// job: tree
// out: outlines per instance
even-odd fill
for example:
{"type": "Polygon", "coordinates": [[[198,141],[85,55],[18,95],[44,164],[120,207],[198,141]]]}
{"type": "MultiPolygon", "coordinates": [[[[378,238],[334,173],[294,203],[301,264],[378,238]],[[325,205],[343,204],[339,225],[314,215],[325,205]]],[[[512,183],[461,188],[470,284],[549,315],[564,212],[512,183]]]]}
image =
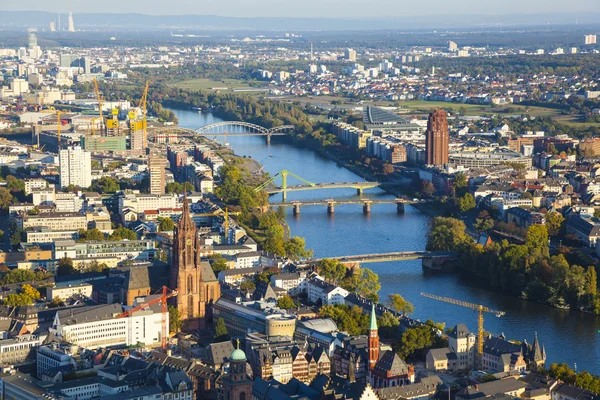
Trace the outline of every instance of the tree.
{"type": "Polygon", "coordinates": [[[37,206],[33,207],[35,208],[30,209],[27,213],[29,215],[39,215],[40,211],[39,207],[37,206]]]}
{"type": "Polygon", "coordinates": [[[476,205],[474,197],[469,193],[465,193],[464,196],[459,198],[457,202],[459,210],[461,213],[465,213],[476,207],[476,205]]]}
{"type": "Polygon", "coordinates": [[[319,316],[323,318],[330,318],[337,324],[339,331],[344,331],[351,335],[362,335],[367,333],[369,327],[370,317],[369,313],[364,313],[362,309],[356,306],[340,305],[325,305],[319,309],[319,316]]]}
{"type": "Polygon", "coordinates": [[[169,319],[169,329],[171,333],[175,333],[180,331],[183,325],[183,323],[181,320],[181,316],[179,311],[177,307],[175,306],[170,306],[168,307],[169,319]]]}
{"type": "Polygon", "coordinates": [[[240,285],[240,290],[243,291],[249,291],[254,290],[256,286],[255,285],[253,281],[249,279],[245,279],[240,285]]]}
{"type": "Polygon", "coordinates": [[[104,241],[105,239],[105,235],[101,231],[96,228],[92,228],[92,229],[85,230],[81,229],[79,232],[79,242],[90,241],[104,241]]]}
{"type": "Polygon", "coordinates": [[[215,325],[215,332],[214,341],[217,342],[223,342],[229,340],[230,340],[229,334],[227,329],[225,325],[224,319],[221,317],[219,317],[215,325]]]}
{"type": "Polygon", "coordinates": [[[36,300],[40,299],[40,292],[29,284],[23,284],[21,288],[21,294],[22,294],[32,299],[32,300],[36,300]]]}
{"type": "Polygon", "coordinates": [[[128,240],[137,240],[137,236],[135,232],[134,231],[127,228],[121,226],[113,231],[113,233],[109,236],[109,240],[113,241],[128,240]]]}
{"type": "Polygon", "coordinates": [[[263,243],[263,249],[268,252],[275,254],[281,255],[285,255],[284,228],[280,225],[276,225],[267,230],[265,239],[263,243]]]}
{"type": "Polygon", "coordinates": [[[48,307],[51,308],[55,308],[64,307],[65,305],[65,303],[60,297],[56,296],[55,298],[54,296],[52,300],[49,304],[48,302],[48,307]]]}
{"type": "Polygon", "coordinates": [[[4,239],[5,232],[4,231],[0,229],[0,241],[3,241],[4,239]]]}
{"type": "Polygon", "coordinates": [[[372,301],[378,301],[378,293],[381,287],[378,275],[369,269],[365,268],[361,268],[358,272],[354,273],[350,277],[345,279],[342,285],[346,290],[353,292],[372,301]]]}
{"type": "Polygon", "coordinates": [[[0,210],[5,211],[7,211],[9,207],[12,203],[13,197],[11,193],[7,188],[1,187],[0,188],[0,210]]]}
{"type": "Polygon", "coordinates": [[[119,180],[108,176],[105,176],[93,181],[90,187],[90,190],[96,192],[103,194],[106,193],[114,193],[120,190],[119,180]]]}
{"type": "Polygon", "coordinates": [[[548,228],[544,225],[539,225],[535,224],[530,226],[527,232],[526,241],[527,246],[531,249],[548,249],[548,228]]]}
{"type": "Polygon", "coordinates": [[[377,323],[379,330],[380,335],[385,338],[393,338],[398,331],[398,326],[401,324],[398,318],[389,312],[384,312],[381,317],[377,319],[377,323]]]}
{"type": "Polygon", "coordinates": [[[63,257],[63,258],[59,260],[56,270],[56,274],[59,276],[70,275],[78,273],[79,271],[74,268],[72,259],[68,257],[63,257]]]}
{"type": "Polygon", "coordinates": [[[463,221],[453,218],[435,217],[432,221],[430,230],[428,234],[427,243],[427,249],[431,251],[454,251],[459,248],[462,244],[470,242],[471,240],[466,233],[466,227],[463,221]]]}
{"type": "Polygon", "coordinates": [[[277,300],[277,306],[282,309],[290,309],[296,307],[296,305],[294,301],[290,296],[287,295],[282,297],[277,300]]]}
{"type": "Polygon", "coordinates": [[[325,279],[330,282],[336,283],[340,281],[346,276],[347,270],[344,264],[334,259],[329,259],[325,258],[325,259],[320,260],[317,266],[318,273],[325,279]]]}
{"type": "Polygon", "coordinates": [[[475,229],[480,233],[488,231],[494,227],[494,220],[490,218],[484,218],[486,219],[478,218],[477,218],[474,225],[475,229]]]}
{"type": "Polygon", "coordinates": [[[393,173],[394,172],[394,168],[392,164],[388,163],[385,163],[383,167],[383,174],[385,175],[389,175],[393,173]]]}
{"type": "Polygon", "coordinates": [[[559,235],[561,231],[565,219],[561,213],[554,211],[552,211],[547,213],[545,217],[546,219],[546,227],[548,231],[549,236],[553,237],[559,235]]]}
{"type": "Polygon", "coordinates": [[[411,303],[407,301],[399,294],[390,294],[388,298],[388,302],[389,306],[397,312],[404,314],[410,314],[414,312],[414,307],[411,303]]]}
{"type": "Polygon", "coordinates": [[[23,294],[9,294],[3,301],[3,305],[14,307],[31,305],[33,303],[33,299],[23,294]]]}
{"type": "Polygon", "coordinates": [[[460,197],[466,194],[467,189],[468,185],[468,181],[466,175],[462,173],[457,173],[454,177],[453,185],[455,192],[456,197],[460,197]]]}
{"type": "Polygon", "coordinates": [[[422,180],[420,184],[419,191],[424,197],[431,197],[435,193],[435,189],[434,185],[430,181],[422,180]]]}
{"type": "Polygon", "coordinates": [[[295,262],[301,259],[309,258],[313,256],[313,251],[305,249],[305,239],[300,237],[293,237],[288,241],[284,245],[286,256],[295,262]]]}
{"type": "Polygon", "coordinates": [[[229,268],[227,264],[227,260],[220,254],[216,254],[216,255],[211,256],[211,266],[214,272],[218,274],[218,272],[228,270],[229,268]]]}
{"type": "Polygon", "coordinates": [[[175,226],[175,225],[172,219],[168,217],[164,218],[160,217],[158,218],[159,224],[159,231],[164,232],[169,232],[174,230],[175,226]]]}

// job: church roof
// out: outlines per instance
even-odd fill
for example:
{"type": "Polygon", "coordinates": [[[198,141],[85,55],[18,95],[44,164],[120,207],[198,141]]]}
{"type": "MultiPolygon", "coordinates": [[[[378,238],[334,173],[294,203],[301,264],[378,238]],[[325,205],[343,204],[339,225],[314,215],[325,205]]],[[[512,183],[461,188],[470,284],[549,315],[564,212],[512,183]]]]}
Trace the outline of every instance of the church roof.
{"type": "Polygon", "coordinates": [[[181,218],[179,219],[177,227],[178,231],[188,231],[192,230],[196,232],[197,228],[190,215],[189,209],[189,205],[187,199],[187,195],[188,194],[184,193],[183,201],[182,214],[181,218]]]}
{"type": "Polygon", "coordinates": [[[408,374],[408,367],[400,357],[393,351],[388,350],[384,352],[377,362],[375,366],[375,371],[383,372],[388,376],[395,376],[404,375],[408,374]]]}
{"type": "Polygon", "coordinates": [[[209,262],[207,261],[202,261],[200,262],[201,274],[201,278],[203,282],[206,282],[217,281],[217,280],[209,262]]]}
{"type": "Polygon", "coordinates": [[[372,331],[376,331],[378,330],[376,316],[374,302],[372,306],[372,307],[370,323],[370,330],[372,331]]]}

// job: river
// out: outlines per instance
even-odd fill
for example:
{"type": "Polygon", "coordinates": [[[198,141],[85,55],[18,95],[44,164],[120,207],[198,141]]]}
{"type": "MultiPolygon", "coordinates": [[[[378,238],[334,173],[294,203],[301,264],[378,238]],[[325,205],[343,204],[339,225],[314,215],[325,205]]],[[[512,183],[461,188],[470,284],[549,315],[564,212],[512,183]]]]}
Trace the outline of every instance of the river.
{"type": "MultiPolygon", "coordinates": [[[[464,322],[471,330],[476,330],[476,314],[473,310],[421,297],[420,291],[485,305],[491,308],[505,311],[506,315],[499,319],[487,313],[484,325],[486,330],[495,334],[505,333],[511,339],[532,342],[536,331],[547,352],[547,365],[552,362],[567,362],[571,368],[584,369],[600,375],[600,317],[573,311],[561,310],[509,296],[466,281],[458,273],[434,273],[423,271],[420,260],[364,264],[379,275],[381,285],[380,298],[385,299],[389,293],[399,293],[415,306],[414,318],[444,322],[449,326],[464,322]]],[[[425,248],[429,217],[409,206],[403,215],[397,214],[395,205],[373,205],[370,215],[363,215],[361,205],[337,206],[333,215],[328,215],[325,206],[302,207],[300,216],[294,216],[288,207],[287,219],[292,235],[304,237],[308,247],[319,257],[398,251],[421,250],[425,248]]],[[[312,182],[351,182],[364,180],[357,175],[308,149],[298,148],[276,137],[267,145],[264,137],[227,137],[228,142],[237,155],[251,157],[264,165],[264,169],[273,175],[284,168],[312,182]]],[[[357,197],[352,189],[307,191],[288,194],[288,201],[297,200],[357,197]]],[[[173,110],[179,119],[180,127],[195,128],[221,120],[210,114],[191,111],[173,110]]],[[[374,198],[393,198],[379,189],[366,190],[364,195],[374,198]]],[[[288,177],[288,185],[299,184],[292,177],[288,177]]],[[[281,201],[281,195],[274,195],[272,201],[281,201]]]]}

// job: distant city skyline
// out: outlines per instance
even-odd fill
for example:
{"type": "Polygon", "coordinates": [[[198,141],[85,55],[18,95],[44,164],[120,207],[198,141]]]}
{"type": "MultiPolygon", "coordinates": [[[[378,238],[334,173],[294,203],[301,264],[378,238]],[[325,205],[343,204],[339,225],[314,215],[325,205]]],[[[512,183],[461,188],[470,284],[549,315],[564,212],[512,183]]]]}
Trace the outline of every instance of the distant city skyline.
{"type": "Polygon", "coordinates": [[[339,2],[331,0],[306,0],[302,1],[256,0],[251,2],[240,0],[229,0],[217,2],[199,2],[195,0],[175,0],[168,2],[153,0],[131,0],[127,2],[108,0],[101,3],[85,2],[78,0],[58,0],[54,2],[43,0],[31,0],[26,3],[13,2],[2,6],[3,11],[34,11],[86,13],[136,13],[154,15],[215,15],[231,17],[275,17],[330,18],[334,17],[345,18],[388,18],[413,16],[474,15],[533,14],[591,12],[600,12],[600,6],[597,0],[575,0],[568,2],[557,0],[506,0],[502,2],[483,2],[479,0],[429,0],[426,8],[422,3],[405,0],[398,0],[391,2],[384,0],[371,0],[366,8],[364,1],[346,0],[341,7],[339,2]]]}

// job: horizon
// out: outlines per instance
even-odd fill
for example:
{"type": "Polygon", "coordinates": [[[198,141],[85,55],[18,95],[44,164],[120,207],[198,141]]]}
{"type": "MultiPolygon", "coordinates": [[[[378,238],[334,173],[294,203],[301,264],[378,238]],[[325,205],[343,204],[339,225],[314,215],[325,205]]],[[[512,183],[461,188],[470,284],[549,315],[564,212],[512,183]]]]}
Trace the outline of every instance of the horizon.
{"type": "Polygon", "coordinates": [[[412,17],[455,17],[477,15],[485,16],[573,14],[582,13],[586,14],[600,12],[600,7],[596,0],[576,0],[566,3],[559,0],[507,0],[501,3],[485,3],[475,0],[459,0],[452,2],[444,0],[430,0],[427,8],[406,0],[399,0],[392,4],[382,0],[372,0],[366,8],[359,0],[347,0],[341,8],[337,2],[329,0],[306,0],[302,2],[288,2],[284,5],[277,0],[256,0],[251,3],[240,0],[228,0],[224,2],[205,4],[200,4],[192,0],[173,0],[167,4],[153,0],[132,0],[126,4],[113,0],[109,0],[100,5],[72,0],[58,0],[51,4],[41,0],[31,0],[24,8],[23,3],[6,4],[1,11],[20,12],[45,12],[57,14],[69,13],[78,14],[135,14],[153,16],[166,16],[170,17],[196,15],[205,16],[245,18],[300,18],[323,19],[390,19],[412,17]]]}

